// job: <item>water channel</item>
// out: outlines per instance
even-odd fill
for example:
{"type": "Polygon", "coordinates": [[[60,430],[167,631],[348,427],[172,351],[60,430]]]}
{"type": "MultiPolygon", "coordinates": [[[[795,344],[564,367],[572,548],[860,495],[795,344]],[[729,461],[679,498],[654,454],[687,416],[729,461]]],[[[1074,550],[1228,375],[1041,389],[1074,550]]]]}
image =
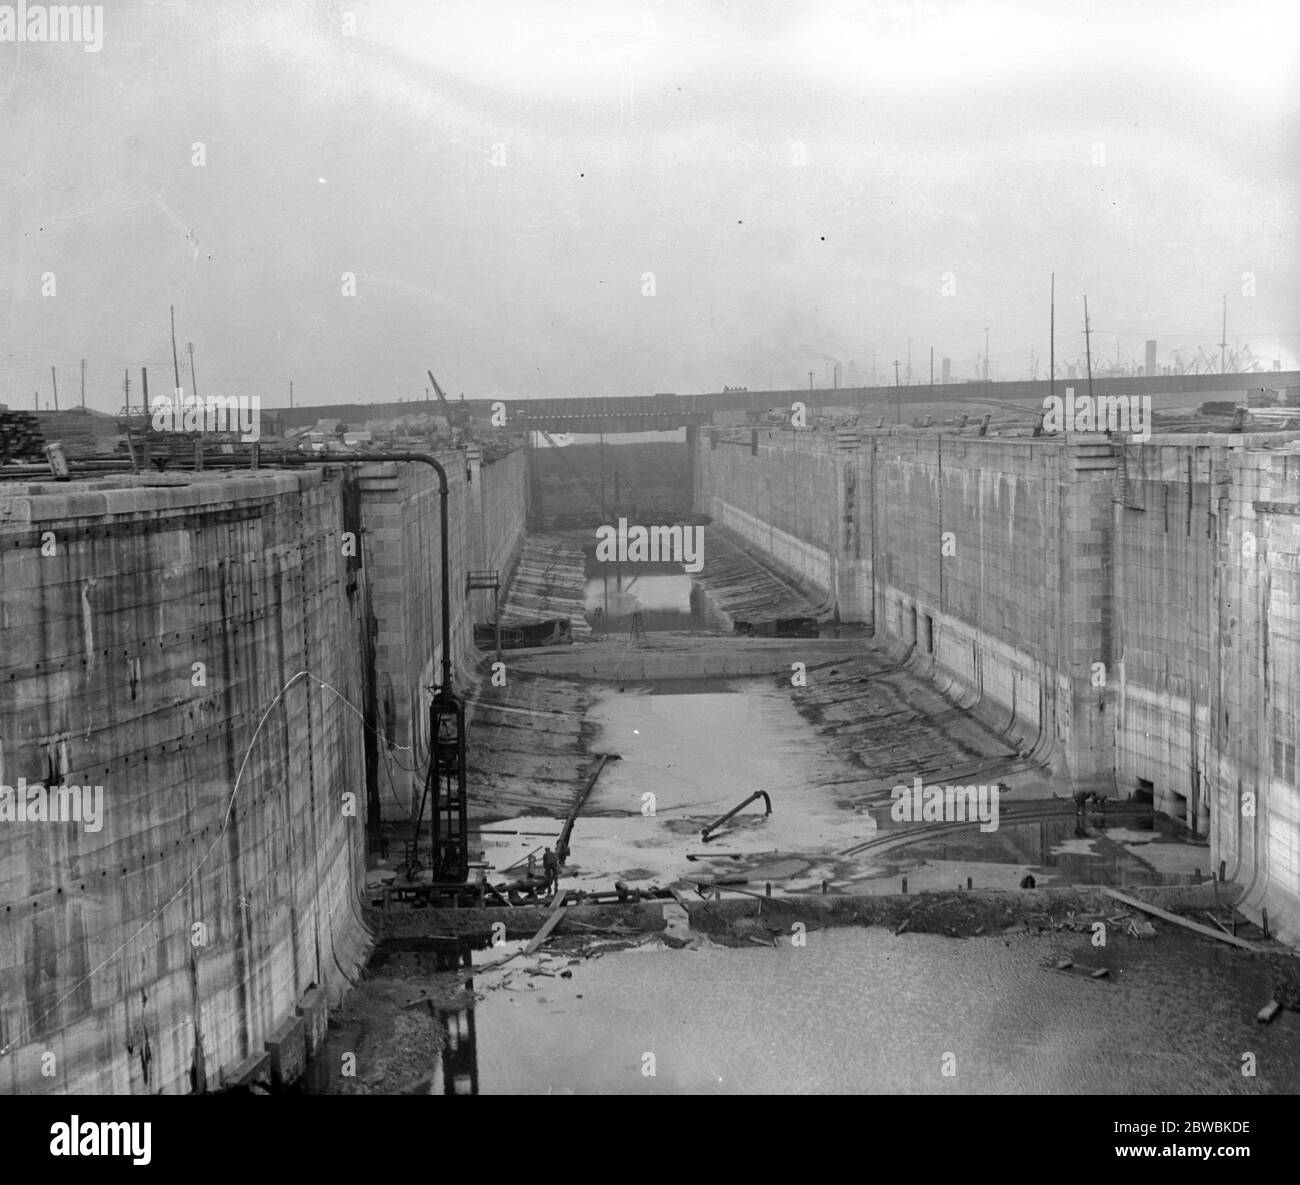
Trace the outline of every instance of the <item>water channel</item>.
{"type": "Polygon", "coordinates": [[[597,630],[612,633],[632,631],[635,615],[639,614],[638,627],[647,631],[699,631],[711,628],[710,617],[702,591],[677,562],[642,562],[627,564],[597,561],[595,557],[596,543],[592,542],[587,549],[585,601],[586,620],[597,630]]]}
{"type": "MultiPolygon", "coordinates": [[[[638,948],[570,961],[565,972],[502,974],[497,950],[475,951],[459,974],[474,1005],[436,1011],[448,1039],[430,1074],[430,1093],[540,1094],[995,1093],[1292,1093],[1300,1091],[1300,1016],[1287,1012],[1265,1030],[1253,1018],[1271,991],[1265,964],[1164,926],[1156,938],[1091,949],[1086,936],[984,936],[964,940],[867,928],[810,931],[803,946],[783,934],[775,947],[667,949],[654,937],[638,948]],[[1062,956],[1111,971],[1103,982],[1051,969],[1062,956]],[[1242,1057],[1255,1056],[1256,1075],[1243,1076],[1242,1057]]],[[[576,834],[585,859],[598,847],[610,867],[658,878],[679,858],[675,845],[699,843],[686,819],[719,811],[756,786],[771,789],[780,809],[769,819],[747,818],[729,842],[784,851],[847,847],[862,825],[836,805],[835,760],[772,680],[712,680],[686,685],[611,686],[592,711],[601,747],[621,753],[594,793],[576,834]],[[639,802],[647,785],[658,793],[662,840],[647,841],[639,802]]],[[[697,588],[677,564],[599,565],[590,556],[586,610],[609,630],[632,628],[684,630],[708,629],[697,588]]],[[[1072,840],[1073,819],[1006,826],[1002,846],[973,853],[943,838],[915,853],[933,861],[984,859],[1034,863],[1068,881],[1160,881],[1159,873],[1114,843],[1101,850],[1072,840]]],[[[812,855],[785,888],[825,875],[812,855]]],[[[307,1089],[332,1089],[318,1072],[307,1089]]],[[[322,1066],[339,1060],[332,1040],[322,1066]]]]}

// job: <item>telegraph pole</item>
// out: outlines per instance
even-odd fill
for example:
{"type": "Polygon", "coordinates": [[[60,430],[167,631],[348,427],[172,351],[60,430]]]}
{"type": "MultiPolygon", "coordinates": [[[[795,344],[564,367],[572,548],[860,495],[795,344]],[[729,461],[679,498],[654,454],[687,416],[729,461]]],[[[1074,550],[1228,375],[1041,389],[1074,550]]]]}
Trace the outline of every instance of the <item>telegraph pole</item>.
{"type": "Polygon", "coordinates": [[[58,405],[57,379],[55,366],[51,366],[51,372],[53,389],[54,407],[55,411],[59,410],[58,405]]]}
{"type": "Polygon", "coordinates": [[[181,385],[179,378],[179,369],[176,345],[174,315],[174,306],[169,306],[171,321],[171,340],[174,368],[174,389],[179,390],[181,385]]]}
{"type": "Polygon", "coordinates": [[[1054,276],[1054,272],[1051,277],[1051,296],[1049,342],[1049,393],[1054,399],[1054,276]]]}
{"type": "Polygon", "coordinates": [[[1091,400],[1093,392],[1090,352],[1090,333],[1087,304],[1087,299],[1085,294],[1084,299],[1085,323],[1085,347],[1087,363],[1088,391],[1091,400]]]}
{"type": "Polygon", "coordinates": [[[194,367],[194,356],[192,343],[187,342],[187,348],[191,373],[192,395],[197,396],[197,388],[194,367]]]}
{"type": "Polygon", "coordinates": [[[1226,346],[1226,293],[1223,298],[1223,310],[1222,329],[1220,346],[1221,350],[1221,374],[1226,372],[1226,362],[1225,358],[1226,346]]]}

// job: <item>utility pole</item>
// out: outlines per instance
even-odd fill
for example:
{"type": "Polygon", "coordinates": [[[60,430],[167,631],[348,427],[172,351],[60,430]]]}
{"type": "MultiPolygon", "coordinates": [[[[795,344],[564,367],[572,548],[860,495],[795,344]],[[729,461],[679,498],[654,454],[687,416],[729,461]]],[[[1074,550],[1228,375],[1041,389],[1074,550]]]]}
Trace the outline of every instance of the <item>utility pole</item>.
{"type": "Polygon", "coordinates": [[[58,404],[57,380],[55,367],[51,365],[51,372],[53,389],[54,405],[54,409],[55,411],[59,410],[58,404]]]}
{"type": "Polygon", "coordinates": [[[1087,304],[1087,298],[1085,293],[1084,300],[1085,322],[1085,347],[1087,363],[1088,390],[1090,401],[1093,394],[1090,349],[1090,331],[1087,304]]]}
{"type": "MultiPolygon", "coordinates": [[[[148,415],[149,409],[149,398],[148,393],[147,370],[146,366],[141,368],[142,382],[142,412],[148,415]]],[[[128,401],[128,412],[130,410],[128,401]]]]}
{"type": "Polygon", "coordinates": [[[1223,309],[1222,330],[1220,346],[1221,350],[1221,373],[1226,373],[1225,350],[1226,352],[1226,293],[1223,298],[1223,309]]]}
{"type": "Polygon", "coordinates": [[[179,390],[181,386],[179,378],[179,369],[176,345],[174,315],[174,306],[169,306],[171,322],[171,343],[173,356],[174,370],[174,389],[179,390]]]}
{"type": "Polygon", "coordinates": [[[813,383],[813,379],[814,373],[811,369],[808,373],[809,383],[809,388],[810,392],[814,390],[813,383]]]}
{"type": "Polygon", "coordinates": [[[1049,395],[1054,398],[1054,374],[1055,370],[1054,359],[1054,273],[1051,275],[1051,298],[1049,340],[1049,395]]]}
{"type": "Polygon", "coordinates": [[[187,348],[191,373],[192,395],[197,397],[197,387],[195,375],[193,347],[192,343],[187,342],[187,348]]]}
{"type": "Polygon", "coordinates": [[[124,398],[124,405],[128,414],[130,413],[130,386],[129,369],[124,369],[124,382],[123,386],[124,398]]]}
{"type": "Polygon", "coordinates": [[[80,404],[82,409],[85,410],[85,379],[86,361],[83,357],[80,362],[80,404]]]}
{"type": "Polygon", "coordinates": [[[293,380],[290,380],[289,385],[289,406],[291,410],[294,406],[293,380]]]}

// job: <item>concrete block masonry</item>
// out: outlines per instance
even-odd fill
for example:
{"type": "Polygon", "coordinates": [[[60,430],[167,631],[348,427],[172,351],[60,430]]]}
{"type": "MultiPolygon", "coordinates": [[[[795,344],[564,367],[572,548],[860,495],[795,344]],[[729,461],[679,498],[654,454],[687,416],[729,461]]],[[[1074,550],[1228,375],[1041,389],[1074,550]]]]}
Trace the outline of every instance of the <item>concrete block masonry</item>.
{"type": "Polygon", "coordinates": [[[266,1048],[270,1056],[271,1082],[273,1086],[280,1087],[293,1083],[300,1077],[305,1067],[308,1054],[304,1021],[300,1018],[285,1021],[266,1042],[266,1048]]]}
{"type": "Polygon", "coordinates": [[[0,823],[0,894],[6,903],[0,943],[0,1092],[171,1092],[214,1087],[218,1068],[250,1057],[313,981],[337,991],[363,955],[368,938],[355,906],[364,854],[363,821],[342,816],[341,795],[364,784],[361,736],[345,701],[360,702],[361,617],[340,545],[342,471],[247,476],[193,475],[182,485],[116,477],[125,493],[115,500],[105,485],[8,487],[0,497],[0,738],[0,779],[104,785],[104,826],[95,833],[57,823],[0,823]],[[268,729],[255,730],[274,700],[268,729]],[[53,1077],[41,1072],[53,1051],[53,1077]]]}
{"type": "MultiPolygon", "coordinates": [[[[394,742],[410,744],[427,726],[425,684],[434,680],[438,631],[436,483],[425,467],[389,465],[272,471],[104,477],[70,483],[37,482],[0,486],[0,784],[103,785],[104,826],[92,834],[74,823],[0,822],[0,1093],[178,1093],[295,1074],[324,1034],[328,1001],[346,989],[370,944],[358,901],[364,882],[367,798],[382,777],[362,715],[391,723],[394,742]],[[345,555],[344,532],[361,535],[361,556],[345,555]],[[367,566],[390,568],[391,580],[371,583],[367,566]]],[[[526,493],[523,455],[514,453],[490,465],[450,453],[453,591],[471,566],[495,567],[507,575],[521,543],[526,493]]],[[[465,597],[452,642],[458,679],[469,681],[473,614],[485,610],[465,597]]]]}
{"type": "Polygon", "coordinates": [[[695,508],[725,523],[807,585],[824,589],[844,621],[859,621],[1050,768],[1067,785],[1123,795],[1150,791],[1158,808],[1210,837],[1211,855],[1245,891],[1245,909],[1265,907],[1280,934],[1300,940],[1300,803],[1295,756],[1300,717],[1300,530],[1290,509],[1300,497],[1300,448],[1265,435],[1176,435],[1130,444],[1100,436],[1013,439],[859,429],[857,440],[814,433],[765,433],[756,451],[713,443],[750,443],[749,430],[701,429],[694,447],[695,508]]]}

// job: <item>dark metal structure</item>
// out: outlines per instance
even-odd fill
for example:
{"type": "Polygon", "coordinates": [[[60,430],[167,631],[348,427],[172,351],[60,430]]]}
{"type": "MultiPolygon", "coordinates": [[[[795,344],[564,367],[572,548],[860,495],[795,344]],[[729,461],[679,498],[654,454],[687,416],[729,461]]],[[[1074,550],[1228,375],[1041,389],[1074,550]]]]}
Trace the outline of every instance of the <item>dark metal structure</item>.
{"type": "Polygon", "coordinates": [[[770,797],[767,792],[760,790],[754,792],[737,806],[702,829],[701,835],[704,842],[709,842],[710,833],[716,829],[743,809],[750,803],[761,797],[764,801],[766,806],[765,817],[772,813],[770,797]]]}
{"type": "Polygon", "coordinates": [[[263,463],[298,465],[334,465],[361,462],[391,462],[429,464],[438,475],[440,508],[441,682],[434,686],[429,718],[430,758],[411,848],[413,870],[418,861],[420,830],[427,801],[429,805],[433,860],[433,882],[465,883],[468,878],[468,834],[464,702],[454,694],[451,663],[449,522],[447,474],[440,461],[426,453],[351,452],[318,457],[293,454],[261,455],[263,463]]]}

